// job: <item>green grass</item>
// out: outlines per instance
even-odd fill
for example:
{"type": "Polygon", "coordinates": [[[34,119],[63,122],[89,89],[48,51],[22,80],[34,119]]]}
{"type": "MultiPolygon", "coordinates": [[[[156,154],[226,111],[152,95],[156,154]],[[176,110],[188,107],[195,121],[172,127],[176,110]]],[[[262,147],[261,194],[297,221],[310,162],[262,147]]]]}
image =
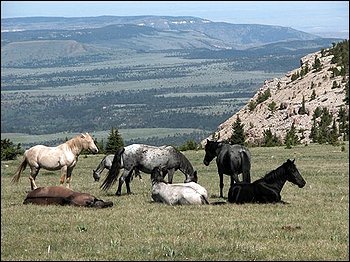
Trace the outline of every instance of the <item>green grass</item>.
{"type": "MultiPolygon", "coordinates": [[[[288,158],[295,158],[297,167],[307,182],[306,186],[301,189],[287,182],[282,191],[282,199],[291,204],[265,204],[186,206],[168,206],[152,202],[150,192],[151,188],[150,175],[142,174],[143,180],[136,178],[131,182],[132,195],[126,195],[125,185],[121,197],[115,197],[116,185],[108,192],[101,191],[99,187],[102,182],[93,182],[92,169],[96,168],[103,156],[80,156],[79,161],[73,172],[72,187],[77,191],[88,192],[100,198],[113,201],[114,207],[102,210],[72,207],[23,205],[22,203],[30,186],[27,167],[17,186],[10,184],[11,178],[21,159],[1,162],[1,260],[182,260],[349,260],[349,155],[347,142],[345,153],[338,147],[323,145],[298,146],[288,150],[283,147],[271,148],[251,148],[252,156],[252,177],[253,181],[279,166],[288,158]]],[[[210,202],[225,201],[218,198],[219,190],[219,181],[214,161],[208,167],[203,165],[204,150],[183,152],[198,171],[200,184],[208,190],[210,202]]],[[[38,186],[58,185],[60,173],[41,170],[36,180],[38,186]]],[[[178,170],[174,177],[175,182],[181,182],[185,178],[178,170]]],[[[224,193],[228,192],[229,178],[225,176],[224,193]]],[[[102,176],[104,180],[106,170],[102,176]]]]}

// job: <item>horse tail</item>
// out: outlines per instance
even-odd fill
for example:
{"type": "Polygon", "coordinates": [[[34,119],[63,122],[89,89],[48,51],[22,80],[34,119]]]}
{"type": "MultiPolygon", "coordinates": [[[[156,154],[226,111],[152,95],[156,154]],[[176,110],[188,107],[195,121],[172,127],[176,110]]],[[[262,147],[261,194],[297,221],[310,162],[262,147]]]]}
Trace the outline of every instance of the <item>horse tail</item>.
{"type": "Polygon", "coordinates": [[[249,151],[246,150],[248,149],[244,149],[241,151],[242,163],[242,168],[243,178],[243,182],[251,183],[251,177],[250,173],[251,165],[251,159],[249,151]]]}
{"type": "Polygon", "coordinates": [[[26,157],[24,157],[15,174],[12,179],[12,183],[18,183],[18,182],[20,178],[21,173],[25,170],[26,167],[28,162],[27,161],[26,157]]]}
{"type": "Polygon", "coordinates": [[[101,188],[106,191],[107,190],[117,181],[120,171],[122,165],[121,162],[121,158],[122,154],[125,150],[124,146],[123,148],[118,149],[115,154],[113,160],[112,165],[109,171],[107,176],[103,182],[100,187],[101,188]]]}

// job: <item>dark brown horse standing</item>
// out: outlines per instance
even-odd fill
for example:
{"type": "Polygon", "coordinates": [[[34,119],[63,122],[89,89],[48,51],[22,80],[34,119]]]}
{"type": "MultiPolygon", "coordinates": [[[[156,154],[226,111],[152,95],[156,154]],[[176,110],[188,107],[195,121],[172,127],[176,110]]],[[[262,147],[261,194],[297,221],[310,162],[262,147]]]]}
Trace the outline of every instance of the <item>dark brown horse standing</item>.
{"type": "Polygon", "coordinates": [[[48,187],[40,187],[28,193],[23,203],[23,204],[27,204],[32,203],[30,204],[45,205],[68,205],[88,207],[102,208],[109,207],[113,207],[113,202],[109,201],[105,201],[98,199],[94,196],[90,194],[86,193],[76,192],[72,190],[62,186],[52,186],[48,187]]]}

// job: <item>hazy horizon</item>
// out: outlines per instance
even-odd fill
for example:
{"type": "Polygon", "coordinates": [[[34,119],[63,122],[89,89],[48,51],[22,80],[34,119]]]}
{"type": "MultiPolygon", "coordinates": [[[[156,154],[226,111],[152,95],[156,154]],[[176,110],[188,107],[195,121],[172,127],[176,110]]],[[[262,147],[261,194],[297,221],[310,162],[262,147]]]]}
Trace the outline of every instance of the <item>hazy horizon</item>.
{"type": "Polygon", "coordinates": [[[236,24],[259,24],[284,26],[325,37],[339,37],[348,38],[349,32],[349,1],[343,1],[102,1],[27,1],[26,1],[1,1],[1,18],[45,16],[50,17],[85,17],[109,15],[116,16],[135,16],[146,15],[169,16],[192,16],[210,20],[216,22],[226,22],[236,24]]]}

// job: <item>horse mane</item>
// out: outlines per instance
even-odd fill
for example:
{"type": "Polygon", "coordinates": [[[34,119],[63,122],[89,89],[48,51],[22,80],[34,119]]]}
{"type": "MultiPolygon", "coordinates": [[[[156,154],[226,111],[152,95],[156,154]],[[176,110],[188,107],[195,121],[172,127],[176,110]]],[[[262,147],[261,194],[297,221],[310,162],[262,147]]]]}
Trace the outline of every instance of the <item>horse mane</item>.
{"type": "Polygon", "coordinates": [[[282,165],[266,174],[265,176],[260,179],[261,180],[263,180],[267,182],[275,182],[276,180],[280,180],[285,178],[285,174],[287,174],[284,172],[285,168],[284,165],[286,164],[282,164],[282,165]]]}
{"type": "Polygon", "coordinates": [[[180,166],[179,168],[183,173],[192,175],[194,171],[192,164],[190,162],[181,152],[174,148],[180,160],[180,166]]]}
{"type": "Polygon", "coordinates": [[[80,135],[78,135],[65,142],[66,145],[76,154],[80,154],[80,153],[83,149],[83,148],[80,135]]]}
{"type": "Polygon", "coordinates": [[[110,169],[107,176],[103,182],[100,187],[101,188],[106,191],[107,190],[112,186],[114,185],[117,180],[118,177],[121,169],[121,157],[123,153],[125,150],[124,146],[123,148],[118,149],[115,154],[114,157],[111,168],[110,169]]]}

